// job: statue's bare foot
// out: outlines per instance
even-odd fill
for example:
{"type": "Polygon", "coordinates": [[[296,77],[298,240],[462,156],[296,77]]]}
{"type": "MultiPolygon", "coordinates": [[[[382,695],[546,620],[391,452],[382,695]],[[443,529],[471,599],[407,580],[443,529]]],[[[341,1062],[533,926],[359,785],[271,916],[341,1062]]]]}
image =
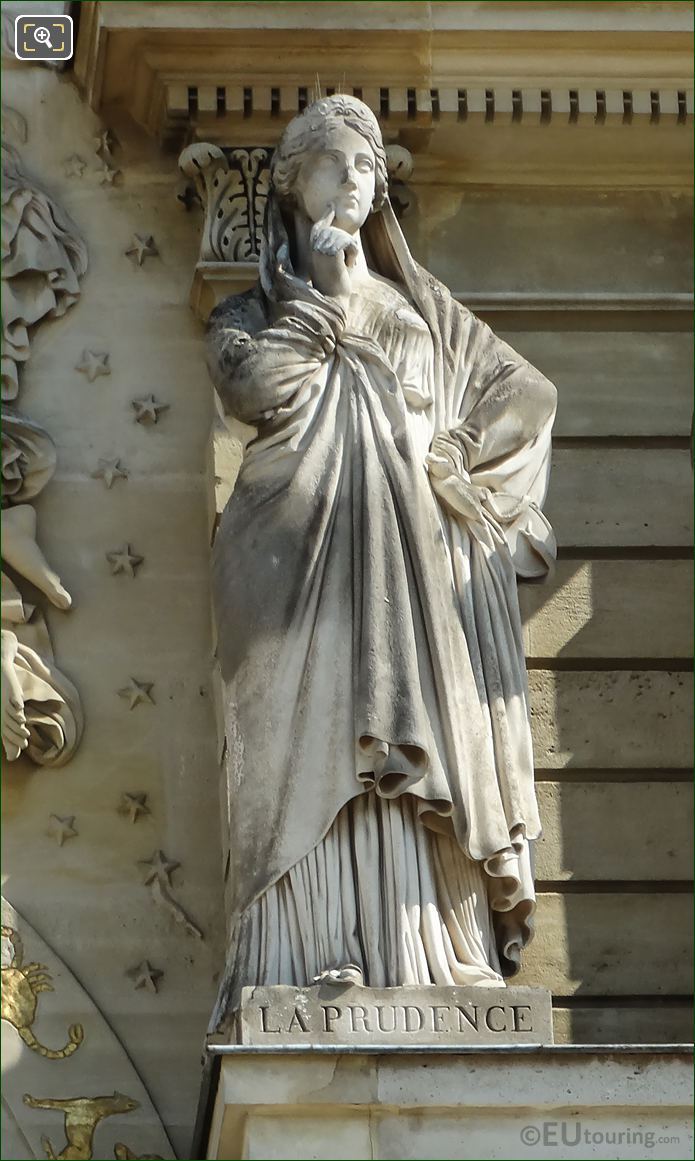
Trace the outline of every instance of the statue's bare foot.
{"type": "Polygon", "coordinates": [[[314,982],[331,984],[337,986],[353,985],[354,986],[364,986],[364,977],[362,969],[357,965],[350,963],[340,968],[332,969],[327,969],[314,978],[314,982]]]}
{"type": "Polygon", "coordinates": [[[58,608],[64,610],[71,608],[72,598],[62,584],[58,575],[49,565],[35,541],[36,529],[36,514],[30,505],[26,504],[7,509],[3,513],[3,557],[16,572],[37,587],[58,608]]]}
{"type": "Polygon", "coordinates": [[[23,694],[14,664],[17,648],[17,640],[14,634],[7,631],[2,631],[2,682],[0,686],[0,729],[3,747],[8,761],[15,761],[28,745],[30,734],[26,725],[23,694]]]}

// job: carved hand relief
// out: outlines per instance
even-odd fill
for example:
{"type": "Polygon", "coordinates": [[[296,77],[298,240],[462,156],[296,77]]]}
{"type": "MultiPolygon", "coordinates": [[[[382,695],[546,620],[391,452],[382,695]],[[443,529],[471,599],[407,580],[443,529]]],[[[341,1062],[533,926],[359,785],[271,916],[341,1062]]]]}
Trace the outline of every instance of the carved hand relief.
{"type": "MultiPolygon", "coordinates": [[[[409,985],[505,988],[531,935],[535,900],[529,844],[539,833],[516,576],[543,577],[554,557],[554,536],[541,510],[547,484],[555,389],[413,261],[389,197],[389,161],[376,117],[362,101],[339,94],[316,102],[287,126],[270,162],[259,250],[259,281],[249,292],[226,299],[211,315],[208,364],[226,414],[256,430],[216,533],[213,581],[224,708],[230,839],[230,953],[212,1026],[227,1031],[243,987],[320,982],[328,994],[353,983],[376,989],[409,985]]],[[[208,203],[201,259],[233,258],[231,222],[250,231],[255,218],[242,166],[214,147],[190,146],[181,160],[208,203]],[[244,218],[232,216],[243,189],[248,203],[244,218]]],[[[396,182],[409,178],[410,157],[395,150],[390,168],[396,182]]]]}
{"type": "Polygon", "coordinates": [[[18,396],[21,366],[29,359],[31,330],[47,318],[60,316],[79,299],[79,281],[87,266],[86,249],[72,221],[50,196],[23,173],[17,152],[3,139],[3,178],[4,182],[2,296],[3,351],[2,372],[3,571],[2,576],[2,743],[7,760],[16,760],[24,753],[37,764],[58,766],[69,760],[79,743],[84,725],[79,695],[70,681],[56,668],[47,627],[40,607],[35,602],[36,592],[63,612],[71,607],[71,597],[37,545],[36,513],[30,504],[44,488],[55,471],[56,452],[48,432],[8,404],[18,396]]]}

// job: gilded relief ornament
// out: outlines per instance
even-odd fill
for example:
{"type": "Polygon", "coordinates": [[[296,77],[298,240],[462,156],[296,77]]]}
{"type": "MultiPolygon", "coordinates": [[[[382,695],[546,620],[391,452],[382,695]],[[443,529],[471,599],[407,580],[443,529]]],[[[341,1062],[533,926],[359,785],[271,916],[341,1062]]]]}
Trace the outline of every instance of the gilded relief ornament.
{"type": "Polygon", "coordinates": [[[48,1161],[92,1161],[94,1136],[98,1124],[106,1117],[125,1114],[133,1111],[139,1107],[139,1102],[115,1090],[111,1096],[81,1097],[61,1099],[37,1098],[29,1094],[24,1095],[24,1103],[32,1109],[55,1110],[63,1113],[66,1146],[57,1154],[52,1143],[45,1135],[41,1139],[48,1161]]]}
{"type": "Polygon", "coordinates": [[[141,1155],[133,1153],[123,1142],[117,1142],[114,1147],[114,1156],[117,1161],[163,1161],[160,1155],[147,1154],[141,1155]]]}
{"type": "Polygon", "coordinates": [[[46,1059],[61,1060],[71,1056],[82,1043],[85,1035],[81,1024],[72,1024],[68,1030],[69,1042],[62,1049],[50,1049],[39,1042],[31,1028],[37,1016],[38,998],[41,992],[55,991],[48,968],[39,963],[31,962],[25,965],[23,961],[24,952],[20,934],[14,929],[3,924],[2,937],[7,939],[12,949],[12,956],[8,966],[2,966],[1,1017],[14,1027],[22,1040],[30,1049],[46,1059]]]}

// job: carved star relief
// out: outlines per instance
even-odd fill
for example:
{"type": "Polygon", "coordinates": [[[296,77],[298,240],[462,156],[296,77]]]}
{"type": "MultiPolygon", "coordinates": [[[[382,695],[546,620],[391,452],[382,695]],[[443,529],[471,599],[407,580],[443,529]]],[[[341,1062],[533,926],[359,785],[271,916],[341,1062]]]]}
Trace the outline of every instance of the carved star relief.
{"type": "Polygon", "coordinates": [[[134,981],[133,985],[135,989],[144,989],[156,995],[158,989],[158,982],[163,976],[163,971],[153,968],[148,960],[144,960],[138,965],[129,970],[127,974],[134,981]]]}
{"type": "Polygon", "coordinates": [[[98,171],[99,181],[101,185],[113,185],[116,177],[120,175],[121,171],[117,168],[110,166],[106,160],[100,170],[98,171]]]}
{"type": "Polygon", "coordinates": [[[135,411],[135,421],[147,425],[158,423],[159,414],[170,408],[169,404],[157,402],[153,394],[149,396],[141,399],[132,400],[131,404],[135,411]]]}
{"type": "Polygon", "coordinates": [[[122,548],[105,553],[107,561],[111,564],[111,572],[113,576],[122,573],[134,578],[136,570],[144,560],[143,556],[132,553],[129,544],[125,544],[122,548]]]}
{"type": "Polygon", "coordinates": [[[99,376],[107,376],[111,374],[111,369],[109,363],[109,354],[106,352],[99,352],[86,349],[82,352],[81,360],[76,364],[75,369],[80,372],[85,374],[90,383],[94,382],[99,376]]]}
{"type": "Polygon", "coordinates": [[[146,886],[156,882],[167,887],[171,886],[171,875],[173,871],[180,867],[180,862],[167,859],[166,855],[160,849],[155,851],[149,860],[139,860],[139,865],[145,869],[145,876],[142,884],[146,886]]]}
{"type": "Polygon", "coordinates": [[[95,151],[100,157],[107,161],[110,159],[116,140],[113,133],[109,128],[105,128],[102,132],[93,138],[93,143],[95,151]]]}
{"type": "Polygon", "coordinates": [[[119,458],[109,459],[104,459],[100,458],[98,461],[98,467],[92,474],[92,478],[102,478],[106,487],[110,489],[115,479],[123,478],[127,480],[129,472],[121,466],[119,458]]]}
{"type": "Polygon", "coordinates": [[[135,234],[129,248],[125,251],[125,255],[133,259],[135,265],[139,267],[143,266],[146,257],[151,256],[158,256],[159,252],[152,235],[142,236],[144,235],[135,234]]]}
{"type": "Polygon", "coordinates": [[[124,792],[121,796],[121,800],[118,809],[118,813],[128,816],[131,823],[135,823],[141,815],[148,815],[152,813],[146,804],[148,795],[145,793],[130,793],[124,792]]]}
{"type": "Polygon", "coordinates": [[[50,837],[55,838],[59,846],[62,847],[67,839],[78,836],[78,831],[74,828],[75,816],[62,817],[52,814],[49,817],[49,824],[46,832],[50,837]]]}
{"type": "Polygon", "coordinates": [[[149,860],[140,861],[139,865],[146,870],[142,885],[150,887],[152,897],[154,902],[165,909],[186,932],[195,938],[200,940],[204,939],[203,931],[193,921],[172,894],[171,873],[180,866],[180,862],[169,860],[161,850],[157,850],[149,860]]]}
{"type": "Polygon", "coordinates": [[[138,704],[155,704],[150,692],[153,686],[153,682],[140,682],[131,677],[127,686],[117,691],[119,697],[129,700],[129,710],[133,710],[138,704]]]}
{"type": "Polygon", "coordinates": [[[66,177],[71,178],[80,178],[83,176],[86,166],[84,161],[79,155],[75,154],[64,160],[63,166],[66,177]]]}

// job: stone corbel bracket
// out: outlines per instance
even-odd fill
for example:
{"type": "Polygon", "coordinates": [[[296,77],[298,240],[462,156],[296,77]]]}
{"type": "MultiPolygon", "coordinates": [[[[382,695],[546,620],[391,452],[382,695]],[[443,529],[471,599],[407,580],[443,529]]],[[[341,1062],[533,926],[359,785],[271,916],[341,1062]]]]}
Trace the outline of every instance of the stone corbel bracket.
{"type": "Polygon", "coordinates": [[[193,184],[205,212],[199,259],[196,267],[191,293],[191,305],[199,318],[206,319],[216,303],[226,296],[246,289],[256,281],[261,232],[268,190],[271,149],[263,147],[224,150],[215,144],[195,143],[185,148],[179,159],[180,170],[193,184]]]}

